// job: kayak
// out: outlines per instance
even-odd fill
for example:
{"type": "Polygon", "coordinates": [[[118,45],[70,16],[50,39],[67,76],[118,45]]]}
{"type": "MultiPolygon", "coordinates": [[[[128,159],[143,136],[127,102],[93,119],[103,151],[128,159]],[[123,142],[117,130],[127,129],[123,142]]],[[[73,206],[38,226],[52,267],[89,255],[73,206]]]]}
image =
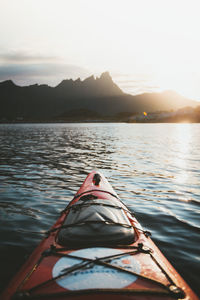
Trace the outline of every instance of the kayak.
{"type": "Polygon", "coordinates": [[[143,229],[133,214],[123,203],[106,179],[100,172],[92,171],[88,176],[72,200],[62,212],[57,221],[47,233],[44,238],[9,284],[1,296],[1,299],[59,299],[90,300],[95,299],[116,300],[121,299],[125,300],[182,299],[190,299],[195,300],[199,299],[191,289],[156,246],[150,237],[150,232],[143,229]]]}

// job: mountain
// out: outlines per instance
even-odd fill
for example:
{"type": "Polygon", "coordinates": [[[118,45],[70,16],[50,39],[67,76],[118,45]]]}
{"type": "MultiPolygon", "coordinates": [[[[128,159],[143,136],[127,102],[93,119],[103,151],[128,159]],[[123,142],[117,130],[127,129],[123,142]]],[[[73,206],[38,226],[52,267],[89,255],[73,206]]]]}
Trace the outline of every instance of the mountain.
{"type": "Polygon", "coordinates": [[[147,112],[177,109],[186,106],[196,107],[198,102],[185,98],[178,94],[172,91],[166,91],[162,93],[146,93],[134,96],[124,93],[113,81],[109,73],[105,72],[98,78],[91,76],[82,81],[80,79],[74,80],[64,80],[54,88],[47,85],[42,85],[18,86],[9,80],[0,83],[0,121],[50,121],[87,119],[100,119],[101,117],[109,119],[109,116],[129,115],[145,111],[147,112]]]}

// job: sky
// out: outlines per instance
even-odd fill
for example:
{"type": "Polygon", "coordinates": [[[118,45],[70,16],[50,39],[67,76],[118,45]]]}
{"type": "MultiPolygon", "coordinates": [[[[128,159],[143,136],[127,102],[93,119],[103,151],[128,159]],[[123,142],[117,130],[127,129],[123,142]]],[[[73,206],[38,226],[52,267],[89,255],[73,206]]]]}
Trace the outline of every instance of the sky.
{"type": "Polygon", "coordinates": [[[55,87],[61,80],[70,78],[75,79],[79,78],[84,79],[93,74],[98,77],[102,72],[109,71],[113,79],[123,91],[131,94],[167,90],[174,90],[186,97],[200,101],[200,0],[195,0],[0,0],[0,82],[11,78],[16,84],[23,85],[45,83],[55,87]]]}

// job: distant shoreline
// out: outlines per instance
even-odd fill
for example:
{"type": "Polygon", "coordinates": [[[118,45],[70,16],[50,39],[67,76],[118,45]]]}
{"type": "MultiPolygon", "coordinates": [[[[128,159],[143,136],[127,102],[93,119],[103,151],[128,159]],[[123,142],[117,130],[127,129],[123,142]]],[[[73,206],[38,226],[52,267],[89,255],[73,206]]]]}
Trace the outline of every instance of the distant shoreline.
{"type": "Polygon", "coordinates": [[[153,120],[149,121],[136,121],[138,122],[123,121],[109,120],[111,121],[97,120],[99,121],[94,120],[82,121],[84,120],[77,121],[78,120],[74,121],[14,121],[8,122],[10,121],[5,122],[1,122],[0,120],[0,124],[9,124],[7,125],[16,124],[80,124],[84,123],[86,124],[91,123],[95,124],[96,123],[118,123],[137,124],[160,124],[164,123],[166,124],[175,123],[180,124],[178,123],[191,124],[196,124],[200,123],[200,121],[192,121],[188,120],[178,121],[165,121],[167,120],[157,121],[153,120]]]}

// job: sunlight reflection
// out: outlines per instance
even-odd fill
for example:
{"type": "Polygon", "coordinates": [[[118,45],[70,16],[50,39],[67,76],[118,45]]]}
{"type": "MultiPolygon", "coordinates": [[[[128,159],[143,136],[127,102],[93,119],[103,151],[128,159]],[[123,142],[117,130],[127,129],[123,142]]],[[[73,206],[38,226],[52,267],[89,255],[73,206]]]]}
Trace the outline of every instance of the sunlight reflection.
{"type": "Polygon", "coordinates": [[[177,148],[175,148],[176,156],[174,159],[174,162],[173,162],[176,167],[180,169],[180,171],[178,177],[176,177],[175,181],[180,184],[182,184],[186,182],[188,178],[187,162],[187,158],[190,151],[191,143],[191,125],[189,124],[177,124],[174,134],[174,139],[175,137],[176,141],[177,148]]]}

